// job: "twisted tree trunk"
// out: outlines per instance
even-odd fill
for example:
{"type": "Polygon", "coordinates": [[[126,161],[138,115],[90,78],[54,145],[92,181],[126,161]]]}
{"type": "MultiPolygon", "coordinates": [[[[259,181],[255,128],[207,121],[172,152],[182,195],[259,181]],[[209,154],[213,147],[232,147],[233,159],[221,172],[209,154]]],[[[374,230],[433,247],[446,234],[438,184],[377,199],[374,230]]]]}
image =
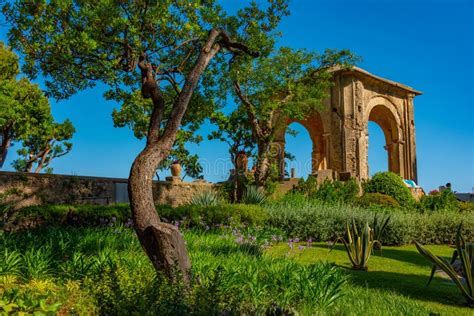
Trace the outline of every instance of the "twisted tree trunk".
{"type": "Polygon", "coordinates": [[[160,135],[160,126],[165,106],[159,85],[155,80],[154,67],[146,60],[146,56],[141,56],[138,65],[142,74],[142,94],[144,98],[151,98],[154,106],[151,116],[147,138],[147,143],[144,149],[136,158],[131,168],[129,178],[128,189],[131,209],[136,231],[140,242],[154,266],[157,272],[162,272],[169,278],[175,281],[178,274],[186,284],[189,279],[190,262],[183,237],[175,226],[161,222],[155,208],[152,187],[152,179],[161,161],[167,157],[174,142],[183,117],[194,90],[203,72],[221,47],[216,41],[221,32],[212,29],[207,39],[192,70],[186,77],[185,83],[174,104],[169,118],[163,132],[160,135]]]}

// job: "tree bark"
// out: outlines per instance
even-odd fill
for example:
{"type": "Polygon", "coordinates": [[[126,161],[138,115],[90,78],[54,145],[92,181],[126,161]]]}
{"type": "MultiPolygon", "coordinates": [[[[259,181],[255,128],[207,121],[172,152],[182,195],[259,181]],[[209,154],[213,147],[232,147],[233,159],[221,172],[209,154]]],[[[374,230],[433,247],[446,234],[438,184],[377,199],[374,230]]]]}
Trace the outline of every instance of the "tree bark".
{"type": "Polygon", "coordinates": [[[262,141],[257,143],[258,154],[256,167],[255,174],[255,179],[257,187],[265,187],[269,174],[271,161],[270,163],[270,143],[262,141]]]}
{"type": "Polygon", "coordinates": [[[2,132],[2,142],[0,146],[0,168],[2,168],[4,163],[5,162],[8,150],[11,144],[11,138],[10,138],[8,129],[7,129],[2,132]]]}
{"type": "Polygon", "coordinates": [[[185,83],[174,104],[169,118],[161,136],[160,133],[160,125],[164,109],[164,100],[154,74],[153,67],[146,61],[146,57],[141,57],[139,64],[142,75],[142,93],[143,97],[152,99],[154,107],[150,120],[149,131],[147,137],[147,143],[144,149],[136,158],[131,168],[129,178],[128,189],[132,214],[136,232],[141,244],[158,273],[164,273],[170,280],[177,280],[177,276],[187,284],[189,280],[189,271],[191,266],[184,241],[180,232],[175,226],[161,222],[154,205],[152,185],[152,179],[161,161],[167,157],[175,140],[177,132],[194,90],[202,74],[211,60],[220,49],[220,45],[216,44],[216,40],[220,32],[212,29],[194,66],[186,77],[185,83]]]}

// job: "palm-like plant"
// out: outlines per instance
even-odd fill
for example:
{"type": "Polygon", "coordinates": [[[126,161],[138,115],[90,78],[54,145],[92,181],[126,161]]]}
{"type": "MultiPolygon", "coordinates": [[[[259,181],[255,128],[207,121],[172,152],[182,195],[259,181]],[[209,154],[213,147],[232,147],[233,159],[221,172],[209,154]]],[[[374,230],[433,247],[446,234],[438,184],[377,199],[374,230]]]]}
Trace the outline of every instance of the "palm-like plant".
{"type": "Polygon", "coordinates": [[[415,241],[416,247],[420,253],[423,256],[434,264],[428,284],[428,286],[434,276],[437,267],[444,271],[453,281],[459,289],[469,305],[474,305],[474,285],[473,281],[474,261],[474,244],[470,243],[466,243],[461,233],[462,229],[462,222],[458,228],[456,239],[456,249],[453,255],[451,262],[449,262],[444,258],[437,256],[433,254],[419,243],[415,241]],[[457,272],[453,264],[455,263],[458,256],[461,264],[461,273],[457,272]]]}
{"type": "Polygon", "coordinates": [[[359,232],[356,224],[353,218],[351,227],[347,222],[347,240],[343,238],[337,238],[335,245],[340,239],[343,242],[350,260],[352,264],[353,269],[357,270],[361,270],[368,271],[368,261],[372,253],[374,245],[378,245],[381,250],[381,243],[374,238],[374,230],[366,223],[363,229],[359,232]]]}

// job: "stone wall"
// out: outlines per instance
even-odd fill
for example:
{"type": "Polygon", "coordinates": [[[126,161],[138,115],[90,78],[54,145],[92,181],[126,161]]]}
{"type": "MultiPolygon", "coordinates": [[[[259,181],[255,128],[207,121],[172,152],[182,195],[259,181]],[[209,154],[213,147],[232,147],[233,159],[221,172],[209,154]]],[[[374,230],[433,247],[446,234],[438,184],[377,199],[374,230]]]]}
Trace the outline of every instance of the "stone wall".
{"type": "MultiPolygon", "coordinates": [[[[8,193],[7,202],[14,202],[17,208],[33,205],[48,204],[83,204],[85,203],[106,205],[116,203],[128,203],[127,186],[127,179],[60,175],[21,173],[0,171],[0,194],[8,193]]],[[[180,182],[154,181],[153,186],[154,198],[156,204],[170,204],[174,206],[185,204],[197,192],[215,187],[215,184],[204,182],[180,182]]]]}

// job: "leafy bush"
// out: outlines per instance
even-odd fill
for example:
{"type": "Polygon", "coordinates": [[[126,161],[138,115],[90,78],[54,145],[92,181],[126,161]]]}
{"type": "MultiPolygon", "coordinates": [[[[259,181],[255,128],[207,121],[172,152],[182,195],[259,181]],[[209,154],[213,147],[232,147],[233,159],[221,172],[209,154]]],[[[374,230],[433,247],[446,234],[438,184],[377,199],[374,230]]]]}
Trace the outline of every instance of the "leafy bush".
{"type": "Polygon", "coordinates": [[[242,203],[245,204],[262,204],[266,201],[267,197],[266,198],[265,192],[255,186],[247,186],[242,197],[242,203]]]}
{"type": "Polygon", "coordinates": [[[449,188],[440,192],[436,192],[435,194],[426,195],[421,198],[419,205],[420,209],[424,211],[430,211],[444,209],[458,209],[459,203],[456,198],[454,194],[449,188]]]}
{"type": "Polygon", "coordinates": [[[363,183],[363,189],[365,193],[379,193],[384,194],[390,196],[396,200],[400,205],[405,206],[409,206],[414,204],[415,200],[411,193],[410,189],[407,187],[400,176],[394,173],[390,172],[379,172],[374,175],[371,179],[363,183]]]}
{"type": "Polygon", "coordinates": [[[354,204],[361,207],[366,208],[374,206],[381,206],[389,208],[392,207],[398,207],[401,205],[394,198],[388,195],[383,194],[379,193],[364,193],[361,197],[356,200],[354,204]]]}
{"type": "Polygon", "coordinates": [[[121,223],[125,223],[131,216],[130,208],[128,204],[116,204],[107,206],[86,204],[79,204],[77,205],[40,205],[27,207],[21,210],[17,215],[16,221],[23,219],[40,219],[50,225],[63,225],[86,226],[94,226],[112,222],[121,223]]]}
{"type": "Polygon", "coordinates": [[[318,185],[315,177],[309,176],[306,181],[301,179],[298,184],[297,192],[303,193],[305,196],[311,199],[317,199],[328,203],[343,202],[347,203],[353,201],[358,195],[360,190],[359,186],[355,180],[351,179],[345,182],[337,181],[325,180],[322,184],[318,185]]]}
{"type": "Polygon", "coordinates": [[[269,226],[275,227],[285,231],[289,237],[298,237],[302,239],[312,239],[316,241],[323,241],[334,240],[345,233],[346,221],[353,216],[358,226],[368,222],[372,222],[374,215],[386,212],[390,212],[390,220],[381,236],[385,245],[400,245],[410,243],[415,240],[428,244],[454,243],[454,238],[458,225],[462,220],[465,224],[463,228],[463,233],[468,240],[474,240],[474,213],[460,213],[459,211],[447,210],[434,211],[429,213],[420,213],[412,210],[376,208],[368,209],[345,205],[330,205],[299,199],[293,200],[288,198],[281,201],[264,205],[269,217],[267,222],[269,226]]]}
{"type": "Polygon", "coordinates": [[[208,206],[190,205],[173,208],[166,205],[157,206],[157,211],[166,221],[171,222],[188,227],[213,227],[223,225],[237,224],[254,225],[263,225],[267,218],[267,214],[263,208],[257,205],[237,204],[220,204],[222,205],[208,206]]]}

